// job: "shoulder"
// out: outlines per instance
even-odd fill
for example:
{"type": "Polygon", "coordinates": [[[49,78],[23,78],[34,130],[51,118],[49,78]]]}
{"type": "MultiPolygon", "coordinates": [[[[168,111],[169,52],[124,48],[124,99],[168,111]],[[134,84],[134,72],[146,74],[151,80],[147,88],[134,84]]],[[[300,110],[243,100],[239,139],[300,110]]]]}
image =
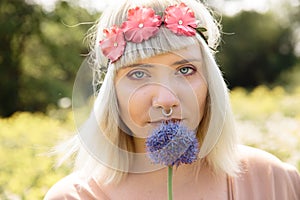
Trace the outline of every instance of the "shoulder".
{"type": "Polygon", "coordinates": [[[252,170],[257,169],[255,170],[265,169],[274,170],[278,169],[280,171],[293,171],[297,172],[296,168],[293,166],[289,164],[283,162],[275,156],[263,150],[247,146],[241,145],[239,147],[239,151],[241,158],[242,166],[252,170]]]}
{"type": "Polygon", "coordinates": [[[63,199],[70,200],[80,200],[78,199],[92,200],[96,199],[103,200],[107,199],[106,197],[99,186],[99,185],[94,179],[88,180],[85,179],[80,177],[78,173],[73,173],[63,178],[53,185],[47,193],[44,198],[44,200],[59,200],[63,199]]]}
{"type": "Polygon", "coordinates": [[[76,173],[72,173],[74,174],[71,174],[58,181],[55,185],[53,185],[47,193],[44,199],[46,200],[71,199],[79,199],[78,197],[76,185],[80,184],[80,181],[76,173]]]}
{"type": "MultiPolygon", "coordinates": [[[[275,156],[265,151],[258,149],[250,147],[244,146],[240,146],[239,150],[241,158],[241,165],[242,171],[236,179],[237,185],[237,189],[247,194],[247,190],[256,191],[257,195],[260,193],[264,193],[264,195],[273,195],[280,196],[284,199],[296,199],[300,198],[300,177],[299,173],[295,167],[289,164],[285,163],[280,160],[275,156]]],[[[271,196],[263,196],[267,199],[271,196]]]]}

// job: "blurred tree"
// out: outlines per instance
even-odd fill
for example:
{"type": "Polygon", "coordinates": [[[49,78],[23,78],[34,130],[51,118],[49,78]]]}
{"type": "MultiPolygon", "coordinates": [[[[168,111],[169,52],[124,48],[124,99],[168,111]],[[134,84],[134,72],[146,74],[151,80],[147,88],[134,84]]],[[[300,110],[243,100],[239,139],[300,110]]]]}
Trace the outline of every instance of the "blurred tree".
{"type": "Polygon", "coordinates": [[[293,66],[297,59],[294,53],[294,44],[292,38],[292,32],[291,27],[287,25],[283,26],[271,13],[261,14],[256,12],[244,11],[232,17],[225,16],[222,18],[223,30],[223,42],[221,45],[220,52],[218,55],[218,60],[224,72],[230,88],[237,86],[252,87],[265,83],[269,84],[274,82],[281,72],[293,66]]]}
{"type": "Polygon", "coordinates": [[[25,110],[36,111],[34,110],[45,111],[49,105],[53,107],[56,106],[59,99],[65,97],[71,98],[74,79],[82,61],[87,53],[87,47],[88,45],[83,42],[86,32],[92,25],[99,14],[90,14],[87,10],[74,5],[72,5],[62,1],[57,4],[55,10],[45,15],[40,24],[40,29],[41,35],[38,37],[32,36],[26,47],[23,65],[23,69],[25,74],[22,78],[22,83],[27,88],[21,88],[20,95],[25,110]],[[87,24],[79,24],[87,22],[87,24]]]}
{"type": "Polygon", "coordinates": [[[2,0],[0,3],[0,39],[1,43],[0,52],[0,104],[1,102],[0,111],[0,115],[4,116],[8,116],[10,115],[21,107],[19,100],[20,77],[22,76],[21,62],[26,43],[31,34],[39,32],[39,26],[41,13],[38,7],[34,7],[25,3],[23,0],[2,0]]]}
{"type": "Polygon", "coordinates": [[[288,90],[291,91],[300,86],[300,78],[299,80],[300,74],[300,4],[298,3],[299,4],[295,5],[291,8],[290,9],[289,5],[285,5],[289,10],[288,14],[289,18],[288,18],[292,28],[294,37],[293,36],[294,49],[295,55],[298,57],[297,62],[291,69],[287,70],[280,74],[280,79],[278,80],[278,84],[283,85],[285,85],[288,90]]]}
{"type": "Polygon", "coordinates": [[[63,97],[71,97],[73,82],[78,68],[83,60],[82,54],[87,54],[87,45],[83,44],[83,39],[87,30],[92,25],[77,25],[83,22],[88,21],[92,23],[100,14],[91,14],[86,10],[77,6],[71,5],[66,2],[58,2],[54,11],[47,13],[43,12],[39,6],[26,4],[24,0],[6,0],[1,2],[1,15],[0,24],[1,28],[0,35],[1,39],[0,56],[0,89],[1,93],[0,104],[0,116],[8,116],[17,111],[23,110],[30,111],[46,111],[48,107],[52,105],[56,106],[58,100],[63,97]]]}

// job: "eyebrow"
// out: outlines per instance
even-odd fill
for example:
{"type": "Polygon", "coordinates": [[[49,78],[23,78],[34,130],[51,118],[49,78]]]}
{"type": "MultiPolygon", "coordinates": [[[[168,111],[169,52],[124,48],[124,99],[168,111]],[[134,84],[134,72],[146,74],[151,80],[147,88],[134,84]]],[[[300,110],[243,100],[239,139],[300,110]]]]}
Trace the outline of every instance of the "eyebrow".
{"type": "Polygon", "coordinates": [[[177,61],[171,64],[171,66],[174,66],[188,63],[197,61],[200,62],[200,60],[198,59],[184,59],[177,61]]]}
{"type": "MultiPolygon", "coordinates": [[[[200,60],[198,59],[184,59],[177,61],[171,64],[171,66],[174,66],[188,63],[196,61],[200,62],[200,60]]],[[[140,63],[137,63],[133,64],[126,66],[122,67],[125,68],[130,68],[139,66],[140,67],[154,67],[154,65],[152,64],[140,63]]]]}
{"type": "Polygon", "coordinates": [[[140,63],[137,63],[133,64],[126,66],[122,67],[125,68],[131,68],[139,66],[140,67],[152,67],[154,66],[150,64],[140,63]]]}

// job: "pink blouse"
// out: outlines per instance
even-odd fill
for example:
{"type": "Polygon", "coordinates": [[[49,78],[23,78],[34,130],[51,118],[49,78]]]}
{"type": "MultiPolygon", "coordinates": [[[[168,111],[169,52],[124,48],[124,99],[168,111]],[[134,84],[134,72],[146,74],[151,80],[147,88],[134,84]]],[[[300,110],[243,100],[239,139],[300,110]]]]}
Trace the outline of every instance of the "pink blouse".
{"type": "MultiPolygon", "coordinates": [[[[282,162],[274,156],[264,151],[249,147],[243,146],[240,149],[242,157],[241,164],[242,162],[242,172],[236,177],[227,177],[228,194],[228,198],[224,197],[224,199],[237,200],[300,200],[300,176],[295,167],[282,162]]],[[[93,179],[88,182],[83,181],[76,173],[73,173],[59,181],[49,190],[44,199],[47,200],[77,200],[81,199],[88,200],[110,200],[105,194],[98,183],[93,179]]]]}

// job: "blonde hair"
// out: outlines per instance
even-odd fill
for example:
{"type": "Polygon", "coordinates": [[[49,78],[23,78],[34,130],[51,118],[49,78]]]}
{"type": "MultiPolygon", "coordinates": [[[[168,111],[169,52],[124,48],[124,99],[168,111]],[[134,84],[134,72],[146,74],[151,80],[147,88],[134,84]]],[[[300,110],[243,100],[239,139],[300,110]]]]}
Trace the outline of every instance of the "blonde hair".
{"type": "Polygon", "coordinates": [[[75,165],[75,169],[83,173],[85,177],[95,176],[104,183],[116,183],[122,180],[130,170],[132,157],[134,152],[132,137],[124,132],[120,125],[121,124],[118,113],[118,105],[114,87],[114,78],[118,69],[124,66],[134,63],[138,59],[146,58],[155,55],[180,49],[193,44],[199,44],[202,54],[204,65],[204,75],[208,84],[208,92],[205,116],[199,126],[197,136],[200,142],[200,149],[199,158],[204,160],[207,164],[216,174],[221,173],[226,173],[233,176],[238,172],[238,160],[236,150],[236,136],[234,128],[234,121],[231,111],[227,88],[220,71],[214,59],[214,54],[210,49],[218,46],[220,39],[219,25],[213,17],[208,9],[201,3],[195,0],[126,0],[104,11],[96,26],[93,28],[96,30],[93,36],[91,55],[93,59],[94,71],[94,83],[97,88],[101,85],[100,89],[94,104],[94,108],[89,118],[83,126],[79,129],[79,134],[72,139],[66,148],[70,149],[67,155],[77,152],[75,165]],[[180,36],[176,35],[162,25],[157,35],[141,43],[134,43],[128,42],[124,53],[120,59],[106,68],[108,60],[102,53],[99,47],[99,41],[103,39],[103,29],[115,25],[120,25],[126,20],[128,9],[137,6],[144,6],[153,8],[156,13],[163,12],[167,6],[183,2],[194,11],[196,17],[207,30],[208,45],[199,34],[194,37],[180,36]],[[104,80],[102,80],[104,67],[107,71],[104,80]]]}

